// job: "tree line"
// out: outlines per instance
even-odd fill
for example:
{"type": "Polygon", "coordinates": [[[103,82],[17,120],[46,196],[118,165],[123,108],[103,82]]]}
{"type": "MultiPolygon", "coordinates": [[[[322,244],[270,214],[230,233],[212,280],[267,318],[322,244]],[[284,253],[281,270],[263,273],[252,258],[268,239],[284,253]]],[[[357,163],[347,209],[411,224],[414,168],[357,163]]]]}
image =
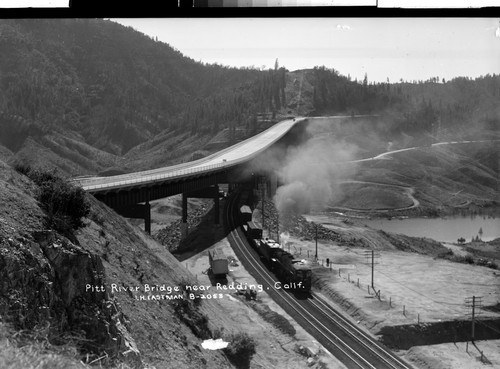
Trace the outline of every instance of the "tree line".
{"type": "MultiPolygon", "coordinates": [[[[153,137],[163,130],[189,130],[193,133],[214,133],[224,128],[244,125],[250,127],[256,114],[261,111],[277,111],[285,104],[284,97],[285,70],[277,65],[274,70],[264,71],[248,68],[233,68],[215,64],[205,64],[192,60],[168,45],[134,30],[109,21],[94,19],[0,19],[0,114],[12,120],[21,119],[30,130],[72,132],[82,136],[87,143],[116,154],[123,154],[138,144],[153,137]]],[[[18,130],[9,123],[2,128],[9,136],[14,136],[18,130]]]]}
{"type": "Polygon", "coordinates": [[[438,77],[433,77],[425,81],[391,83],[370,83],[366,74],[363,81],[353,81],[348,77],[342,76],[336,70],[316,66],[313,70],[313,104],[316,114],[338,113],[349,114],[384,114],[391,117],[389,131],[395,134],[410,134],[421,133],[433,137],[445,132],[475,128],[484,128],[491,131],[499,129],[500,119],[500,107],[497,102],[500,98],[500,75],[488,75],[473,79],[464,77],[460,77],[447,81],[438,77]]]}
{"type": "MultiPolygon", "coordinates": [[[[15,152],[26,137],[58,132],[79,137],[90,145],[121,156],[137,145],[154,137],[164,130],[211,135],[228,128],[232,136],[238,127],[254,133],[258,130],[257,114],[263,113],[275,114],[288,111],[287,97],[297,93],[299,88],[288,80],[289,72],[276,61],[274,67],[266,71],[249,68],[233,68],[220,65],[196,62],[170,46],[154,38],[110,21],[95,19],[0,19],[0,95],[1,143],[15,152]]],[[[312,88],[311,94],[302,93],[301,99],[310,99],[313,110],[305,114],[315,115],[335,113],[352,114],[386,114],[391,117],[389,130],[395,134],[424,132],[430,136],[468,126],[498,127],[499,118],[500,76],[488,75],[477,79],[459,78],[447,81],[434,77],[426,81],[387,83],[370,83],[367,74],[361,82],[324,67],[317,67],[304,73],[312,88]]]]}

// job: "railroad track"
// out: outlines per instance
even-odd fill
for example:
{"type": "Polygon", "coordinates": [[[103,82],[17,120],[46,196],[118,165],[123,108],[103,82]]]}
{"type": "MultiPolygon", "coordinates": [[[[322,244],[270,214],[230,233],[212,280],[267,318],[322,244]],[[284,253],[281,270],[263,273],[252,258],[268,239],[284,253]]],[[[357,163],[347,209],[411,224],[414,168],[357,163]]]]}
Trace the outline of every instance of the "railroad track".
{"type": "Polygon", "coordinates": [[[283,289],[276,289],[274,284],[277,280],[262,263],[257,253],[249,245],[243,232],[234,220],[238,218],[237,203],[238,195],[229,197],[226,203],[225,214],[225,221],[228,228],[228,238],[236,254],[245,267],[276,303],[282,307],[291,317],[349,369],[408,369],[412,367],[399,358],[389,350],[384,347],[354,324],[345,318],[318,295],[314,293],[307,296],[292,294],[283,289]]]}

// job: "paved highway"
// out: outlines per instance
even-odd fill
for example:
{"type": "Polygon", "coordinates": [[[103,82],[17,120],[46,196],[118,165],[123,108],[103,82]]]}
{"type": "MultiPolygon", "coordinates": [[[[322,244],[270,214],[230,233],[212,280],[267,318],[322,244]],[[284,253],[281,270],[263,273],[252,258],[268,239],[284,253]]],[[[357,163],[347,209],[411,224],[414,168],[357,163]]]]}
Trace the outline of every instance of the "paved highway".
{"type": "Polygon", "coordinates": [[[296,118],[282,121],[266,130],[248,139],[209,156],[198,160],[178,165],[114,176],[104,177],[87,177],[75,178],[74,181],[80,184],[85,191],[92,192],[97,190],[110,189],[130,186],[139,183],[150,183],[161,179],[181,177],[196,173],[211,171],[218,168],[229,167],[250,160],[258,154],[266,149],[281,138],[295,125],[299,122],[304,120],[304,118],[296,118]]]}

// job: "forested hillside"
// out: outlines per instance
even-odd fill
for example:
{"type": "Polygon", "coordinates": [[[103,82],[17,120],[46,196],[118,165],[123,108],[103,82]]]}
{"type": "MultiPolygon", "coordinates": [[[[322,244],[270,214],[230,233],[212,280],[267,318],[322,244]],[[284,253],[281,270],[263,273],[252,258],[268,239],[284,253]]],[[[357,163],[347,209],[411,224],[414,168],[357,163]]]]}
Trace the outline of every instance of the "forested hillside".
{"type": "Polygon", "coordinates": [[[151,139],[163,131],[214,134],[227,127],[255,122],[255,113],[261,109],[276,110],[281,107],[280,93],[283,89],[285,69],[263,72],[257,70],[229,68],[218,65],[205,65],[183,56],[180,52],[139,32],[110,21],[87,19],[0,20],[0,114],[1,144],[13,153],[24,151],[24,155],[47,148],[52,152],[44,154],[66,157],[72,152],[78,162],[76,167],[67,166],[62,170],[70,173],[95,170],[112,165],[120,165],[119,158],[137,145],[151,139]],[[89,157],[95,156],[96,167],[84,161],[89,157]]]}
{"type": "Polygon", "coordinates": [[[407,144],[432,139],[448,138],[452,136],[475,137],[480,134],[495,132],[500,121],[500,76],[490,75],[476,79],[461,78],[445,81],[436,77],[427,81],[372,83],[367,75],[362,82],[341,75],[331,66],[291,72],[280,66],[277,54],[274,68],[264,71],[247,68],[233,68],[196,62],[164,43],[111,21],[96,19],[0,19],[0,158],[9,162],[24,161],[57,167],[66,175],[109,173],[149,168],[188,160],[196,150],[205,155],[221,145],[228,145],[266,128],[276,119],[287,115],[376,114],[384,124],[376,127],[386,138],[407,144]]]}
{"type": "Polygon", "coordinates": [[[370,83],[367,74],[362,81],[351,81],[350,77],[341,76],[336,70],[320,67],[313,70],[313,106],[317,115],[342,112],[354,114],[367,114],[374,113],[383,116],[386,124],[382,129],[384,133],[394,136],[402,135],[423,135],[435,140],[454,137],[461,133],[465,137],[480,138],[484,130],[488,135],[497,131],[500,123],[500,75],[489,75],[474,79],[460,77],[447,81],[435,77],[425,81],[419,81],[391,83],[370,83]]]}

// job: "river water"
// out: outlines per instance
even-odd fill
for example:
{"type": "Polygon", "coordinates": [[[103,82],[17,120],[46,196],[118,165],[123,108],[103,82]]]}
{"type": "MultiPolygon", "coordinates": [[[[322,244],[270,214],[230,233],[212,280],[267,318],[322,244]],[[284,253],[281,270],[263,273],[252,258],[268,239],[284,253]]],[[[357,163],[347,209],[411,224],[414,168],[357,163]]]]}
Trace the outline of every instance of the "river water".
{"type": "MultiPolygon", "coordinates": [[[[366,219],[362,220],[366,225],[374,229],[379,229],[389,232],[402,234],[415,237],[424,237],[433,239],[438,241],[451,243],[462,237],[468,242],[477,236],[484,241],[489,241],[500,237],[500,217],[494,218],[480,215],[482,216],[465,217],[460,216],[441,218],[408,218],[402,219],[396,218],[390,219],[366,219]]],[[[373,157],[354,160],[350,162],[356,163],[368,161],[374,161],[388,157],[386,156],[396,155],[400,152],[416,150],[419,147],[412,147],[383,153],[373,157]]],[[[479,141],[441,142],[432,144],[432,146],[451,145],[459,145],[488,142],[500,141],[498,140],[479,141]]],[[[418,201],[414,200],[414,206],[418,206],[418,201]]]]}
{"type": "Polygon", "coordinates": [[[375,229],[379,229],[390,232],[403,234],[416,237],[425,237],[444,242],[457,242],[458,238],[463,237],[468,243],[473,236],[474,238],[478,235],[484,241],[490,241],[496,238],[500,237],[500,218],[491,218],[479,216],[473,217],[460,217],[432,218],[384,219],[366,219],[362,221],[368,226],[375,229]],[[478,234],[482,228],[482,235],[478,234]]]}

